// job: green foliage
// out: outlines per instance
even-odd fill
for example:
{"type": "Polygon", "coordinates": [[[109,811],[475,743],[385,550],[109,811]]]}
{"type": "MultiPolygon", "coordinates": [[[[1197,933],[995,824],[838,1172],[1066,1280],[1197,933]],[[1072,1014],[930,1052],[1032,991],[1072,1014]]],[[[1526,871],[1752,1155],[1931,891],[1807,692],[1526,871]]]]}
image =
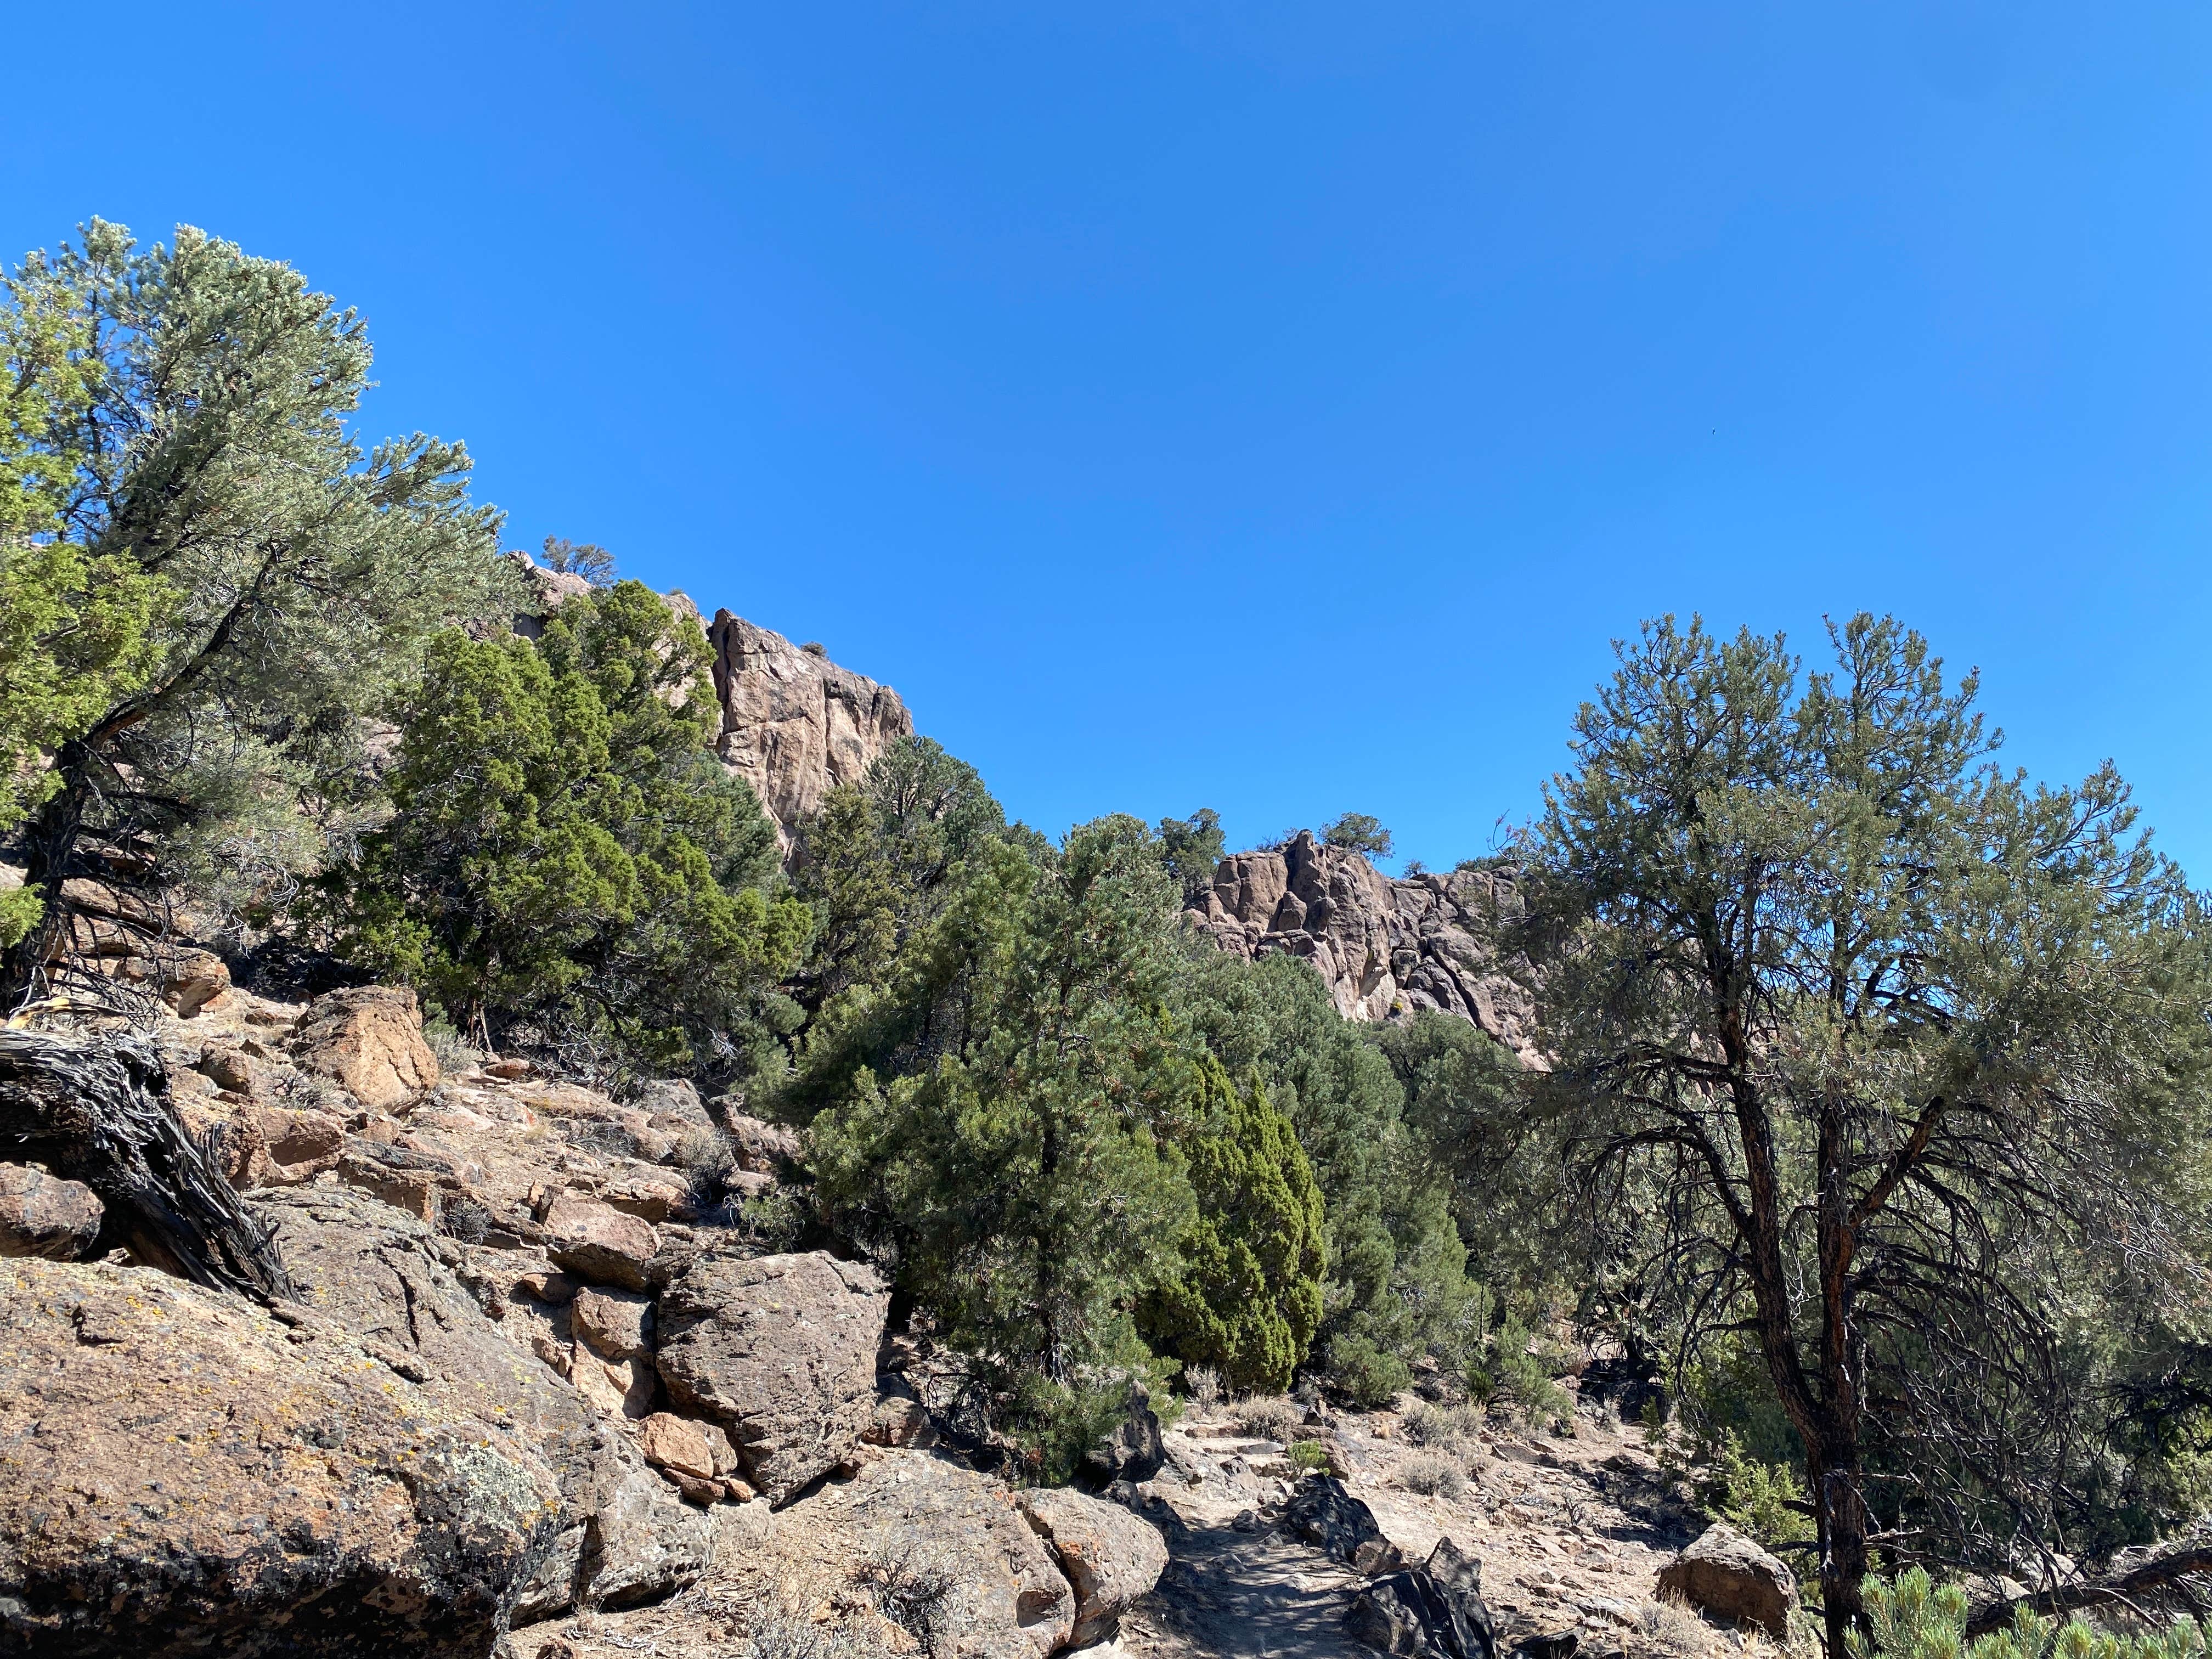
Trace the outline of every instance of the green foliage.
{"type": "Polygon", "coordinates": [[[880,985],[854,985],[825,1009],[786,1099],[831,1103],[811,1122],[818,1194],[833,1227],[891,1263],[901,1284],[945,1320],[961,1346],[1017,1376],[1035,1375],[1065,1389],[1123,1346],[1129,1309],[1167,1277],[1196,1218],[1182,1151],[1197,1098],[1198,1066],[1165,1013],[1174,960],[1170,892],[1151,834],[1133,818],[1110,817],[1072,830],[1060,848],[1039,854],[1014,837],[977,837],[946,876],[880,985]]]}
{"type": "Polygon", "coordinates": [[[1398,1393],[1412,1386],[1412,1373],[1405,1360],[1395,1352],[1382,1348],[1368,1335],[1349,1331],[1334,1338],[1328,1345],[1322,1371],[1329,1386],[1355,1406],[1368,1410],[1389,1406],[1398,1393]]]}
{"type": "Polygon", "coordinates": [[[699,684],[704,647],[656,596],[627,582],[598,598],[568,601],[537,642],[448,633],[434,641],[426,677],[404,712],[399,761],[387,780],[396,816],[330,878],[344,954],[368,969],[417,984],[465,1029],[508,1034],[526,1024],[556,1042],[581,1042],[623,1067],[692,1072],[730,1059],[748,1030],[759,1041],[773,984],[794,964],[811,921],[804,906],[761,886],[774,858],[774,836],[745,786],[723,774],[706,746],[711,708],[699,684]]]}
{"type": "Polygon", "coordinates": [[[541,560],[545,568],[557,573],[581,576],[595,588],[611,587],[616,579],[616,565],[611,553],[593,544],[577,544],[566,538],[548,536],[543,541],[541,560]]]}
{"type": "Polygon", "coordinates": [[[1525,1418],[1532,1421],[1556,1419],[1569,1411],[1571,1402],[1555,1382],[1553,1370],[1541,1353],[1531,1353],[1532,1335],[1525,1325],[1509,1316],[1488,1339],[1481,1373],[1486,1383],[1485,1400],[1512,1405],[1525,1418]]]}
{"type": "Polygon", "coordinates": [[[1287,1459],[1298,1471],[1311,1473],[1328,1473],[1333,1466],[1328,1449],[1324,1443],[1310,1439],[1292,1442],[1287,1449],[1287,1459]]]}
{"type": "Polygon", "coordinates": [[[1164,864],[1187,902],[1199,900],[1211,885],[1224,854],[1224,842],[1218,813],[1210,808],[1201,808],[1188,819],[1162,817],[1157,827],[1164,864]]]}
{"type": "MultiPolygon", "coordinates": [[[[94,329],[77,295],[34,258],[5,280],[6,303],[0,306],[0,832],[7,831],[59,791],[64,775],[52,763],[59,750],[87,732],[115,700],[138,686],[153,664],[149,632],[163,591],[160,581],[126,560],[94,555],[69,537],[65,514],[85,452],[82,429],[92,409],[92,377],[85,358],[94,329]]],[[[35,927],[44,910],[41,893],[28,887],[0,894],[0,946],[15,945],[35,927]]]]}
{"type": "MultiPolygon", "coordinates": [[[[95,629],[104,672],[126,666],[52,732],[69,729],[21,842],[49,915],[8,957],[10,980],[33,978],[64,915],[53,907],[67,878],[118,879],[115,866],[82,856],[86,839],[132,847],[148,885],[191,891],[221,908],[278,901],[374,807],[361,720],[416,673],[423,641],[442,624],[507,609],[506,575],[496,556],[496,514],[467,503],[468,459],[459,447],[419,435],[362,451],[349,434],[372,357],[360,319],[311,290],[295,272],[185,228],[170,246],[139,252],[121,228],[94,221],[77,246],[27,258],[10,291],[19,315],[27,290],[72,331],[68,359],[83,382],[68,430],[39,439],[45,490],[63,477],[60,539],[83,550],[84,569],[40,578],[67,616],[88,594],[112,608],[95,629]]],[[[9,726],[9,746],[46,742],[9,726]]]]}
{"type": "Polygon", "coordinates": [[[2212,1644],[2212,1626],[2182,1614],[2163,1629],[2127,1633],[2103,1631],[2077,1617],[2061,1623],[2023,1605],[2015,1607],[2008,1625],[1970,1641],[1966,1635],[1970,1605],[1965,1591],[1956,1584],[1936,1583],[1924,1569],[1915,1566],[1890,1580],[1869,1577],[1865,1585],[1866,1627],[1851,1632],[1849,1644],[1855,1659],[2198,1659],[2212,1644]]]}
{"type": "Polygon", "coordinates": [[[1200,1066],[1193,1115],[1200,1127],[1188,1139],[1188,1170],[1199,1218],[1179,1243],[1176,1266],[1139,1308],[1139,1328],[1156,1349],[1213,1369],[1233,1390],[1278,1391],[1288,1386],[1319,1325],[1322,1311],[1323,1212],[1310,1165],[1288,1121],[1270,1107],[1261,1087],[1240,1094],[1218,1061],[1209,1057],[1200,1066]]]}
{"type": "Polygon", "coordinates": [[[1234,1075],[1257,1073],[1273,1103],[1292,1123],[1322,1195],[1328,1243],[1322,1346],[1340,1334],[1353,1334],[1406,1360],[1429,1352],[1454,1370],[1462,1369],[1488,1311],[1467,1273],[1467,1251],[1452,1218],[1448,1173],[1402,1121],[1404,1090],[1373,1034],[1339,1017],[1319,976],[1298,958],[1273,954],[1249,962],[1192,940],[1176,990],[1180,1015],[1234,1075]]]}
{"type": "Polygon", "coordinates": [[[1920,638],[1890,621],[1862,616],[1833,630],[1834,671],[1803,676],[1783,641],[1653,623],[1576,722],[1577,769],[1553,785],[1531,854],[1533,925],[1521,944],[1545,959],[1548,1113],[1581,1185],[1610,1296],[1678,1352],[1729,1327],[1753,1333],[1764,1380],[1801,1439],[1808,1488],[1824,1508],[1822,1602],[1838,1652],[1876,1523],[1932,1527],[1952,1549],[1990,1555],[2070,1528],[2083,1463],[2102,1461],[2075,1334],[2192,1276],[2206,1249],[2208,935],[2180,874],[2134,834],[2126,789],[2108,766],[2071,789],[2041,788],[1995,769],[1972,677],[1951,685],[1920,638]]]}
{"type": "Polygon", "coordinates": [[[1347,811],[1322,830],[1322,840],[1328,845],[1373,858],[1388,858],[1393,852],[1393,837],[1376,817],[1364,814],[1347,811]]]}

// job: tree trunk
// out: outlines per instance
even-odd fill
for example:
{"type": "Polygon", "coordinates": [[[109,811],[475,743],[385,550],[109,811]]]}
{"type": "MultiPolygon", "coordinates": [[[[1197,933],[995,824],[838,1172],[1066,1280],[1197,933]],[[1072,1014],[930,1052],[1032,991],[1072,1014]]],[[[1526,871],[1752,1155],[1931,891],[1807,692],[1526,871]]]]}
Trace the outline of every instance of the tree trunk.
{"type": "Polygon", "coordinates": [[[1820,1577],[1828,1659],[1848,1659],[1848,1634],[1864,1622],[1863,1582],[1869,1567],[1869,1517],[1862,1491],[1862,1473],[1855,1434],[1849,1447],[1832,1450],[1820,1475],[1815,1503],[1821,1515],[1822,1546],[1820,1560],[1820,1577]]]}
{"type": "Polygon", "coordinates": [[[192,1139],[167,1098],[165,1075],[152,1044],[137,1036],[76,1037],[27,1031],[0,1031],[0,1152],[10,1158],[43,1163],[57,1175],[89,1186],[106,1208],[101,1243],[124,1246],[139,1261],[205,1286],[239,1292],[264,1303],[292,1296],[293,1288],[265,1227],[250,1213],[202,1146],[192,1139]]]}

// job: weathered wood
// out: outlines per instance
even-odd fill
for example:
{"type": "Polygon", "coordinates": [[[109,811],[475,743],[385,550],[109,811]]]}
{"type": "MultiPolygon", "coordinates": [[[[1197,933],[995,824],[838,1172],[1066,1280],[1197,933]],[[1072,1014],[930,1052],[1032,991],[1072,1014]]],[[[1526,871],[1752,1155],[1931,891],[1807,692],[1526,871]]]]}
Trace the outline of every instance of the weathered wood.
{"type": "Polygon", "coordinates": [[[1970,1614],[1966,1635],[1974,1638],[2008,1626],[2016,1607],[2024,1605],[2039,1613],[2053,1615],[2107,1606],[2139,1613],[2172,1602],[2200,1615],[2207,1610],[2207,1586],[2212,1586],[2212,1544],[2200,1537],[2160,1547],[2154,1547],[2123,1552],[2105,1577],[2078,1582],[2018,1597],[2001,1599],[1977,1607],[1970,1614]]]}
{"type": "Polygon", "coordinates": [[[204,1147],[192,1138],[168,1098],[165,1073],[152,1044],[137,1036],[0,1030],[0,1158],[44,1164],[56,1175],[88,1186],[107,1207],[103,1237],[121,1244],[140,1261],[205,1286],[236,1291],[264,1302],[291,1296],[293,1288],[266,1227],[248,1211],[204,1147]]]}

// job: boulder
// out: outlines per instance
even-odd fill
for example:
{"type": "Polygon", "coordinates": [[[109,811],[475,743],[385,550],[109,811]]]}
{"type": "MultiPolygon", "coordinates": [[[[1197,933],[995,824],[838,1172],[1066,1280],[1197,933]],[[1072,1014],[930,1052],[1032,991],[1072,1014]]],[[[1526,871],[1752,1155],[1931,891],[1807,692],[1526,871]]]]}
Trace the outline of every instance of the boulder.
{"type": "Polygon", "coordinates": [[[310,1002],[288,1045],[295,1063],[302,1069],[333,1079],[372,1110],[384,1110],[402,1103],[439,1083],[438,1062],[422,1037],[419,1008],[413,990],[404,988],[362,987],[331,992],[310,1002]]]}
{"type": "Polygon", "coordinates": [[[739,1113],[732,1113],[727,1120],[726,1132],[740,1170],[773,1177],[798,1162],[802,1149],[797,1132],[787,1126],[774,1124],[739,1113]]]}
{"type": "Polygon", "coordinates": [[[1080,1645],[1111,1635],[1121,1613],[1151,1591],[1167,1565],[1169,1549],[1158,1528],[1119,1504],[1066,1489],[1044,1489],[1023,1493],[1022,1509],[1032,1526],[1048,1544],[1076,1598],[1072,1642],[1080,1645]]]}
{"type": "Polygon", "coordinates": [[[1285,1505],[1281,1524],[1291,1535],[1363,1573],[1372,1573],[1395,1564],[1395,1552],[1383,1534],[1369,1505],[1351,1494],[1341,1480],[1333,1475],[1316,1475],[1299,1483],[1285,1505]]]}
{"type": "Polygon", "coordinates": [[[651,1223],[569,1188],[557,1194],[542,1218],[551,1261],[588,1281],[641,1291],[647,1288],[648,1268],[657,1248],[657,1237],[651,1223]]]}
{"type": "Polygon", "coordinates": [[[1657,1587],[1662,1594],[1674,1594],[1705,1612],[1756,1625],[1780,1640],[1786,1635],[1788,1613],[1796,1602],[1796,1585],[1791,1569],[1727,1523],[1715,1523],[1659,1571],[1657,1587]]]}
{"type": "MultiPolygon", "coordinates": [[[[546,1618],[575,1606],[627,1605],[680,1589],[702,1570],[712,1543],[708,1528],[650,1472],[632,1440],[587,1399],[492,1322],[459,1273],[465,1253],[422,1222],[347,1188],[307,1188],[257,1194],[257,1210],[273,1224],[275,1240],[306,1304],[439,1398],[521,1438],[555,1473],[562,1502],[551,1556],[538,1565],[516,1617],[546,1618]]],[[[500,1276],[468,1263],[472,1279],[494,1283],[500,1276]]]]}
{"type": "Polygon", "coordinates": [[[1085,1455],[1082,1476],[1093,1486],[1103,1486],[1120,1479],[1139,1483],[1158,1474],[1165,1459],[1162,1428],[1142,1386],[1132,1382],[1125,1419],[1085,1455]]]}
{"type": "Polygon", "coordinates": [[[105,1208],[90,1188],[78,1182],[58,1179],[40,1170],[20,1164],[0,1164],[0,1256],[74,1261],[89,1253],[99,1236],[105,1208]]]}
{"type": "Polygon", "coordinates": [[[889,1296],[871,1268],[817,1252],[737,1261],[707,1258],[695,1261],[668,1284],[657,1304],[658,1367],[671,1398],[685,1413],[717,1421],[727,1429],[750,1484],[779,1506],[823,1474],[851,1460],[871,1420],[875,1401],[875,1359],[888,1311],[889,1296]]]}
{"type": "Polygon", "coordinates": [[[650,1358],[653,1349],[653,1309],[649,1298],[641,1293],[600,1287],[588,1287],[575,1292],[571,1304],[573,1333],[605,1358],[618,1360],[650,1358]]]}
{"type": "Polygon", "coordinates": [[[1479,1590],[1480,1565],[1447,1538],[1440,1540],[1423,1566],[1395,1572],[1370,1582],[1356,1595],[1346,1614],[1347,1630],[1356,1639],[1384,1654],[1420,1656],[1422,1659],[1497,1659],[1496,1629],[1479,1590]]]}
{"type": "Polygon", "coordinates": [[[0,1650],[64,1656],[349,1656],[483,1654],[498,1637],[508,1591],[543,1548],[559,1505],[554,1475],[520,1441],[392,1370],[325,1319],[293,1313],[290,1325],[245,1303],[145,1269],[27,1260],[0,1264],[0,1650]]]}

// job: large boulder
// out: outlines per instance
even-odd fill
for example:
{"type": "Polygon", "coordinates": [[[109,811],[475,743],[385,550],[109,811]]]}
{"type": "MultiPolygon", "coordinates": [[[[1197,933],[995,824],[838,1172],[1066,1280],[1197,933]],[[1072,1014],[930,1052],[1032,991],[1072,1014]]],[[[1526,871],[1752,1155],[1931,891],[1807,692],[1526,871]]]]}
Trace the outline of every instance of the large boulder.
{"type": "Polygon", "coordinates": [[[1046,1540],[1075,1595],[1074,1626],[1071,1640],[1079,1646],[1110,1635],[1121,1613],[1152,1590],[1169,1562],[1169,1549],[1158,1528],[1120,1504],[1066,1489],[1041,1489],[1024,1493],[1020,1504],[1033,1528],[1046,1540]]]}
{"type": "Polygon", "coordinates": [[[630,1436],[489,1318],[459,1275],[465,1266],[481,1280],[493,1277],[465,1261],[459,1247],[415,1218],[349,1188],[307,1188],[256,1195],[303,1300],[446,1402],[521,1437],[554,1471],[562,1498],[556,1536],[519,1597],[517,1620],[550,1617],[574,1607],[623,1606],[672,1594],[700,1576],[712,1549],[712,1522],[650,1470],[630,1436]]]}
{"type": "Polygon", "coordinates": [[[89,1252],[98,1238],[105,1208],[90,1188],[78,1182],[58,1179],[40,1170],[20,1164],[0,1164],[0,1257],[35,1256],[63,1261],[76,1260],[89,1252]]]}
{"type": "Polygon", "coordinates": [[[1662,1594],[1673,1594],[1705,1612],[1754,1624],[1779,1639],[1786,1635],[1788,1613],[1796,1602],[1796,1583],[1790,1568],[1727,1523],[1715,1523],[1661,1570],[1656,1585],[1662,1594]]]}
{"type": "Polygon", "coordinates": [[[419,1007],[411,988],[373,986],[336,990],[314,1000],[302,1016],[289,1042],[292,1058],[301,1069],[333,1079],[371,1109],[385,1110],[402,1103],[436,1085],[441,1078],[437,1060],[423,1038],[419,1007]]]}
{"type": "Polygon", "coordinates": [[[496,1638],[510,1589],[543,1551],[560,1504],[553,1474],[520,1441],[385,1365],[326,1320],[295,1313],[289,1325],[246,1304],[148,1270],[25,1259],[0,1264],[0,1650],[64,1656],[287,1656],[482,1655],[496,1638]]]}
{"type": "Polygon", "coordinates": [[[1290,1534],[1365,1574],[1395,1564],[1395,1554],[1367,1504],[1351,1494],[1341,1480],[1332,1475],[1313,1476],[1299,1483],[1285,1506],[1281,1522],[1290,1534]]]}
{"type": "Polygon", "coordinates": [[[888,1311],[889,1296],[871,1268],[817,1252],[736,1261],[708,1258],[696,1261],[666,1286],[657,1304],[658,1367],[671,1399],[685,1413],[726,1426],[752,1486],[775,1504],[784,1504],[819,1477],[852,1459],[872,1419],[875,1400],[875,1360],[888,1311]]]}
{"type": "Polygon", "coordinates": [[[1381,1653],[1425,1659],[1497,1659],[1496,1630],[1480,1591],[1480,1565],[1447,1538],[1439,1540],[1423,1566],[1398,1571],[1370,1582],[1358,1593],[1346,1613],[1346,1628],[1356,1639],[1381,1653]]]}

